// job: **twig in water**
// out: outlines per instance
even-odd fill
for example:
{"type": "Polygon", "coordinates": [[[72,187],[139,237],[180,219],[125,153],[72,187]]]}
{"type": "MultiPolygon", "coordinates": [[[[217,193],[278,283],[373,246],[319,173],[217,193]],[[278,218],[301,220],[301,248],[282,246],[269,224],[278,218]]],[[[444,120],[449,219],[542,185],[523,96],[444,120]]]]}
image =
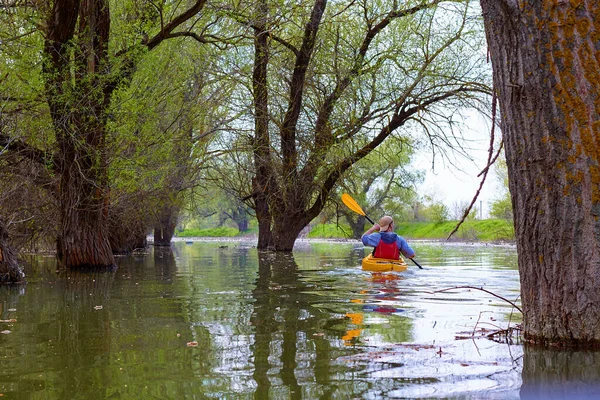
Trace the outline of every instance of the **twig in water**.
{"type": "Polygon", "coordinates": [[[443,289],[431,292],[432,293],[439,293],[457,289],[470,289],[479,290],[489,294],[502,300],[506,302],[515,308],[520,312],[522,313],[522,309],[513,302],[503,297],[488,290],[479,287],[467,286],[455,286],[457,287],[443,289]]]}

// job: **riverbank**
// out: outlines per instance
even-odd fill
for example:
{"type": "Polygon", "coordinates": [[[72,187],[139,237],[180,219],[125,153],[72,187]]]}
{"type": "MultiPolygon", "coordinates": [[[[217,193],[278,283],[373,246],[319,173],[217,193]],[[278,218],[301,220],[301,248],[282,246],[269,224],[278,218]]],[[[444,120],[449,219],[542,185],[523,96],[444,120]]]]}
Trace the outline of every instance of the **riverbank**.
{"type": "MultiPolygon", "coordinates": [[[[515,243],[513,221],[494,219],[486,220],[466,220],[448,241],[448,236],[456,227],[458,221],[449,221],[437,223],[429,222],[397,223],[395,230],[398,234],[411,241],[420,240],[451,242],[458,242],[515,243]]],[[[317,224],[309,227],[301,234],[298,240],[311,239],[347,240],[354,241],[358,239],[353,238],[351,227],[343,224],[317,224]]],[[[177,238],[215,237],[222,238],[255,238],[257,234],[256,228],[242,234],[235,228],[216,228],[214,229],[193,229],[177,232],[177,238]]]]}
{"type": "MultiPolygon", "coordinates": [[[[450,240],[438,239],[409,239],[412,245],[442,244],[445,246],[467,247],[471,246],[476,247],[486,246],[495,247],[516,247],[515,241],[466,241],[455,239],[450,240]]],[[[191,244],[196,242],[201,243],[211,242],[220,243],[242,244],[254,247],[258,241],[256,235],[244,235],[246,236],[224,237],[173,237],[172,242],[185,242],[191,244]]],[[[305,246],[314,243],[339,244],[354,244],[358,246],[362,246],[361,241],[357,239],[339,238],[310,238],[306,237],[297,239],[295,246],[305,246]]],[[[151,235],[147,240],[150,245],[153,243],[151,235]]]]}

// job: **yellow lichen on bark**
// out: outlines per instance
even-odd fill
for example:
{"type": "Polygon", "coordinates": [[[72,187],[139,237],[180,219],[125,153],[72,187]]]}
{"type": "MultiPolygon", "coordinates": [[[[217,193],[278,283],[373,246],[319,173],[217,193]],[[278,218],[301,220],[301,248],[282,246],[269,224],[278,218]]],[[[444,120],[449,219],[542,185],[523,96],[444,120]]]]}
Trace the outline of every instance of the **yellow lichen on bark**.
{"type": "MultiPolygon", "coordinates": [[[[600,97],[595,92],[600,86],[600,52],[595,50],[593,43],[599,36],[600,21],[595,20],[600,8],[596,5],[586,12],[579,12],[575,9],[583,5],[582,1],[571,1],[567,7],[558,7],[555,2],[544,2],[543,8],[548,12],[549,22],[546,26],[550,34],[550,39],[547,59],[552,72],[556,78],[556,84],[553,89],[554,101],[562,113],[564,120],[562,124],[570,134],[570,139],[577,144],[568,157],[568,162],[574,166],[583,155],[586,159],[585,165],[589,166],[589,176],[592,186],[592,199],[594,203],[600,202],[600,152],[598,114],[600,110],[600,97]]],[[[580,174],[568,174],[567,181],[573,184],[583,183],[584,177],[580,174]]],[[[570,192],[571,187],[564,187],[563,194],[570,192]]]]}
{"type": "Polygon", "coordinates": [[[575,9],[581,6],[583,2],[583,0],[570,0],[570,6],[575,9]]]}

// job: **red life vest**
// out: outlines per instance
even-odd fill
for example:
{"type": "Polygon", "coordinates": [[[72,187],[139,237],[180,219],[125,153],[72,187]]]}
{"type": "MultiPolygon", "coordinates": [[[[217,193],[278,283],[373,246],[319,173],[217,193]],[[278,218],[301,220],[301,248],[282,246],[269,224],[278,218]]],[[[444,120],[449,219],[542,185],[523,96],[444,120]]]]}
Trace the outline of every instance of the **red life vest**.
{"type": "Polygon", "coordinates": [[[373,255],[376,258],[382,258],[398,260],[400,258],[400,254],[398,246],[395,240],[391,243],[386,243],[382,240],[380,240],[379,243],[375,249],[373,255]]]}

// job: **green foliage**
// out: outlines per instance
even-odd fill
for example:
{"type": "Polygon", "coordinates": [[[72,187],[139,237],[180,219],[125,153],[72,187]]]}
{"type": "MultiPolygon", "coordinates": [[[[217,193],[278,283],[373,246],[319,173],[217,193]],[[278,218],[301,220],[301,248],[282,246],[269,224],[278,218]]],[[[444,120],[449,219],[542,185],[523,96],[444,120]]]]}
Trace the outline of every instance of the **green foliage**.
{"type": "Polygon", "coordinates": [[[422,213],[426,221],[429,221],[438,224],[448,221],[449,217],[449,209],[444,203],[440,202],[435,202],[430,205],[422,210],[422,213]]]}
{"type": "MultiPolygon", "coordinates": [[[[469,219],[462,224],[457,233],[452,238],[460,240],[476,240],[487,241],[514,240],[514,228],[511,223],[504,220],[493,219],[483,220],[475,220],[469,219]]],[[[446,239],[449,233],[453,230],[456,225],[457,221],[448,221],[441,223],[424,222],[412,223],[401,223],[397,224],[395,231],[402,236],[407,238],[424,239],[446,239]]]]}
{"type": "Polygon", "coordinates": [[[223,227],[216,228],[196,229],[187,229],[176,233],[176,237],[231,237],[238,236],[240,232],[237,228],[223,227]]]}
{"type": "MultiPolygon", "coordinates": [[[[468,220],[463,223],[457,232],[453,236],[454,240],[479,241],[514,241],[514,228],[511,222],[499,219],[489,219],[487,220],[468,220]]],[[[456,225],[457,221],[447,221],[442,223],[426,222],[396,223],[395,232],[408,239],[420,239],[445,240],[456,225]]],[[[308,236],[312,238],[320,237],[327,238],[349,238],[341,229],[336,230],[334,224],[326,224],[324,225],[318,225],[313,228],[308,236]]]]}
{"type": "MultiPolygon", "coordinates": [[[[90,150],[90,156],[101,154],[96,164],[106,169],[112,210],[118,209],[132,219],[148,218],[163,205],[182,205],[180,193],[192,186],[202,189],[206,202],[199,208],[190,200],[189,218],[206,221],[210,212],[224,213],[241,226],[253,191],[251,180],[256,171],[252,164],[253,90],[253,46],[251,21],[257,20],[255,5],[236,2],[199,13],[176,31],[207,35],[202,39],[233,38],[209,47],[191,38],[173,37],[150,49],[145,44],[175,16],[188,6],[189,2],[112,2],[107,60],[102,73],[76,76],[73,68],[64,70],[75,83],[68,91],[51,85],[51,74],[42,75],[44,7],[25,7],[8,10],[0,15],[0,68],[4,72],[0,84],[3,133],[19,139],[48,154],[56,154],[56,140],[45,95],[52,93],[56,104],[72,105],[83,97],[98,100],[114,82],[117,88],[111,95],[101,149],[90,150]],[[216,181],[229,191],[215,192],[216,181]],[[219,172],[205,174],[207,166],[219,172]],[[58,95],[70,98],[60,102],[56,102],[58,95]],[[78,93],[84,82],[87,92],[78,93]],[[206,154],[215,155],[209,164],[206,154]],[[209,144],[208,137],[219,140],[209,144]]],[[[371,38],[368,53],[358,56],[369,29],[395,6],[386,1],[363,3],[330,2],[318,33],[317,44],[307,70],[300,117],[295,129],[298,170],[310,160],[317,160],[314,170],[295,182],[305,182],[298,198],[313,199],[341,161],[353,159],[400,110],[409,110],[419,103],[419,112],[411,117],[426,130],[451,123],[442,110],[458,111],[479,101],[480,83],[466,86],[465,82],[485,82],[487,69],[478,47],[483,36],[474,31],[473,19],[463,20],[462,4],[424,8],[422,12],[392,19],[385,29],[371,38]],[[322,140],[314,141],[316,115],[328,115],[322,140]],[[467,24],[460,40],[453,39],[463,21],[467,24]],[[330,113],[319,108],[335,97],[330,113]],[[464,93],[445,97],[443,93],[464,93]]],[[[344,177],[353,194],[365,193],[357,199],[371,215],[392,214],[406,220],[411,214],[422,172],[409,169],[414,143],[414,126],[408,120],[344,177]]],[[[271,145],[276,149],[282,143],[278,133],[289,107],[289,84],[296,53],[302,43],[302,35],[311,1],[293,2],[265,1],[270,10],[266,17],[270,38],[268,95],[271,145]]],[[[431,205],[428,218],[439,222],[448,218],[444,210],[431,205]]],[[[274,172],[279,170],[280,153],[273,152],[274,172]]],[[[75,42],[69,57],[76,57],[79,50],[75,42]]],[[[337,236],[339,227],[321,234],[337,236]]],[[[297,188],[283,188],[283,193],[295,193],[297,188]]],[[[279,176],[278,183],[289,182],[288,177],[279,176]]],[[[220,216],[211,227],[225,223],[220,216]]],[[[344,225],[343,235],[352,231],[344,225]]]]}
{"type": "Polygon", "coordinates": [[[509,194],[507,193],[504,197],[493,201],[490,204],[490,216],[494,218],[509,220],[513,220],[512,202],[509,194]]]}
{"type": "Polygon", "coordinates": [[[310,238],[352,238],[352,229],[348,225],[328,224],[320,224],[313,227],[307,236],[310,238]]]}

